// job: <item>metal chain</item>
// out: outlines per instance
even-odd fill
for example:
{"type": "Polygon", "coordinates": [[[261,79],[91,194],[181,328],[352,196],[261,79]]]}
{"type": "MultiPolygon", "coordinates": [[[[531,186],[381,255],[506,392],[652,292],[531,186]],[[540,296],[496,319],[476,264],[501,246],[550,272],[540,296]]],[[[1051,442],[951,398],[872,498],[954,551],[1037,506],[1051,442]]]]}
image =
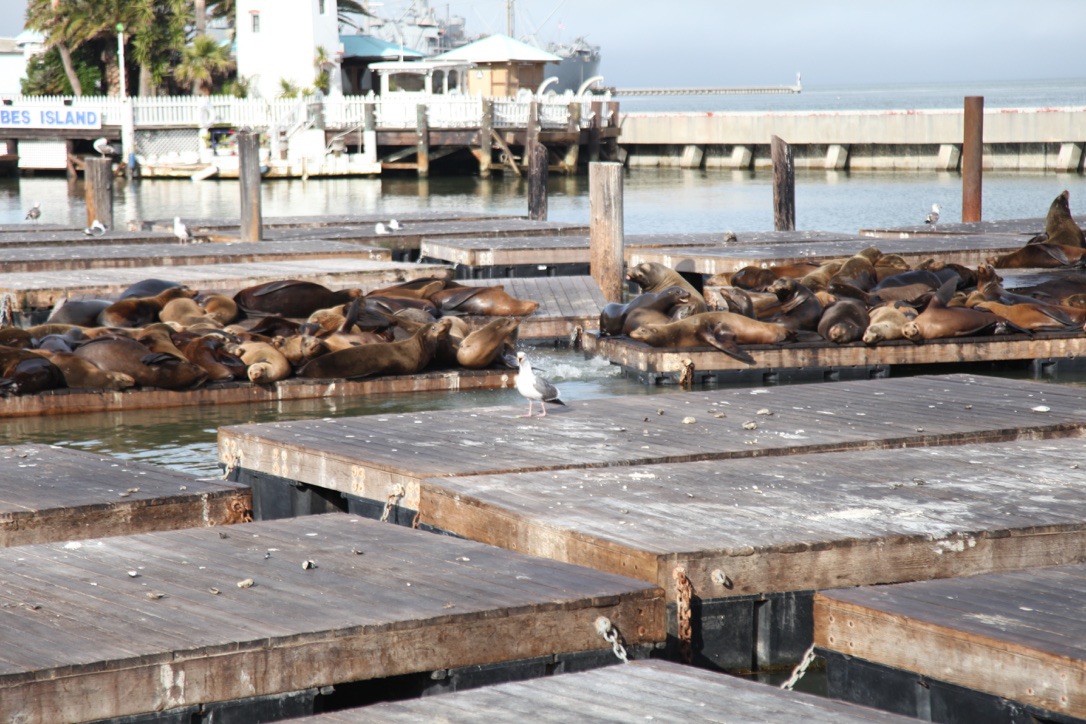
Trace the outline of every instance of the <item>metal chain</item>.
{"type": "Polygon", "coordinates": [[[791,691],[799,680],[804,676],[811,664],[816,659],[815,650],[815,645],[813,642],[805,653],[799,664],[796,666],[788,680],[782,683],[780,689],[791,691]]]}
{"type": "Polygon", "coordinates": [[[676,583],[676,599],[677,635],[680,645],[680,657],[682,662],[689,664],[692,660],[692,645],[691,600],[693,593],[692,585],[686,574],[686,568],[679,566],[673,570],[673,577],[676,583]]]}
{"type": "Polygon", "coordinates": [[[229,480],[232,474],[239,468],[240,458],[240,454],[233,454],[227,459],[224,471],[220,479],[224,481],[229,480]]]}
{"type": "Polygon", "coordinates": [[[613,626],[608,618],[601,616],[596,619],[596,627],[597,631],[607,642],[611,644],[612,650],[616,657],[623,663],[628,663],[628,658],[626,650],[621,641],[619,633],[613,626]]]}
{"type": "Polygon", "coordinates": [[[380,522],[387,522],[389,519],[391,510],[396,501],[406,495],[406,491],[402,485],[397,485],[389,494],[380,519],[380,522]]]}

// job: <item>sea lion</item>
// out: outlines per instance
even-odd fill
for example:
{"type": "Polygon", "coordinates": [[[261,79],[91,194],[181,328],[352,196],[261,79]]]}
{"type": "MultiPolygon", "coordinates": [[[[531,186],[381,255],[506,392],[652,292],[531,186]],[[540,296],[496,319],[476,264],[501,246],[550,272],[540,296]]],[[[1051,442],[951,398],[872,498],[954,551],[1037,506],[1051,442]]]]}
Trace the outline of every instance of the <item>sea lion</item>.
{"type": "Polygon", "coordinates": [[[207,373],[200,367],[171,355],[151,352],[138,342],[127,337],[101,336],[88,341],[75,350],[75,354],[93,363],[101,369],[130,375],[141,387],[155,387],[175,390],[192,389],[206,382],[207,373]]]}
{"type": "Polygon", "coordinates": [[[516,336],[520,320],[507,317],[493,320],[481,328],[473,331],[460,342],[456,352],[456,362],[467,369],[482,369],[488,367],[499,357],[503,359],[507,366],[516,367],[515,358],[516,336]],[[514,364],[509,364],[511,359],[514,364]]]}
{"type": "Polygon", "coordinates": [[[37,338],[29,330],[14,326],[6,326],[0,329],[0,346],[22,349],[31,349],[36,346],[37,338]]]}
{"type": "Polygon", "coordinates": [[[1001,318],[1010,322],[1016,327],[1034,332],[1043,331],[1063,332],[1077,330],[1082,326],[1082,322],[1075,322],[1070,316],[1059,309],[1048,305],[1021,303],[1007,305],[997,302],[985,301],[978,304],[973,308],[994,313],[1001,318]]]}
{"type": "Polygon", "coordinates": [[[977,290],[986,301],[996,301],[1003,304],[1032,303],[1041,301],[1026,295],[1010,292],[1003,288],[1001,279],[990,264],[980,264],[977,269],[977,290]]]}
{"type": "Polygon", "coordinates": [[[649,324],[643,325],[631,333],[631,339],[643,342],[651,346],[672,348],[713,346],[736,358],[752,364],[754,360],[746,353],[736,349],[735,344],[776,344],[794,339],[795,333],[779,324],[755,320],[729,312],[707,312],[665,324],[649,324]]]}
{"type": "Polygon", "coordinates": [[[146,279],[132,285],[122,292],[118,299],[122,300],[132,298],[139,298],[155,296],[169,288],[182,286],[180,283],[161,279],[146,279]]]}
{"type": "Polygon", "coordinates": [[[874,266],[877,277],[879,282],[888,277],[911,270],[908,263],[900,254],[884,254],[879,257],[874,266]]]}
{"type": "Polygon", "coordinates": [[[217,335],[204,335],[184,343],[180,350],[190,362],[207,371],[209,381],[223,381],[247,378],[248,365],[238,356],[227,351],[226,347],[228,343],[226,339],[217,335]]]}
{"type": "MultiPolygon", "coordinates": [[[[716,288],[717,293],[725,305],[719,311],[728,311],[752,318],[757,318],[753,298],[751,294],[746,290],[732,286],[721,286],[716,288]]],[[[710,311],[718,311],[716,308],[710,311]]]]}
{"type": "Polygon", "coordinates": [[[644,262],[628,269],[627,274],[627,279],[633,281],[641,288],[642,292],[658,292],[670,286],[679,286],[689,291],[691,295],[692,313],[697,314],[708,311],[704,298],[698,290],[677,272],[662,264],[651,262],[644,262]]]}
{"type": "Polygon", "coordinates": [[[306,318],[317,310],[348,303],[363,294],[360,289],[352,288],[334,291],[316,283],[299,280],[282,280],[248,287],[238,292],[233,298],[240,311],[250,316],[262,316],[275,315],[290,318],[306,318]]]}
{"type": "Polygon", "coordinates": [[[826,289],[832,277],[839,271],[843,264],[841,261],[830,261],[825,263],[815,270],[802,277],[798,280],[800,284],[813,292],[826,289]]]}
{"type": "Polygon", "coordinates": [[[817,328],[818,333],[826,340],[841,344],[852,342],[861,339],[869,325],[870,321],[866,305],[862,302],[854,299],[844,298],[837,301],[825,308],[817,328]]]}
{"type": "Polygon", "coordinates": [[[992,331],[1005,322],[993,313],[971,307],[948,307],[945,302],[953,292],[953,279],[942,286],[922,313],[902,327],[902,336],[915,342],[926,340],[980,335],[992,331]]]}
{"type": "Polygon", "coordinates": [[[235,345],[227,345],[226,350],[239,357],[247,366],[247,376],[253,382],[259,384],[267,384],[285,379],[293,373],[293,368],[290,362],[282,352],[271,344],[262,342],[247,342],[235,345]]]}
{"type": "Polygon", "coordinates": [[[196,297],[196,301],[203,309],[205,314],[213,318],[222,326],[233,323],[239,316],[238,306],[234,299],[219,293],[212,292],[210,293],[202,293],[196,297]]]}
{"type": "Polygon", "coordinates": [[[878,282],[876,270],[870,258],[872,255],[871,250],[879,251],[871,247],[848,258],[830,280],[830,289],[835,281],[843,281],[864,291],[870,291],[878,282]]]}
{"type": "Polygon", "coordinates": [[[1086,249],[1080,247],[1057,244],[1049,242],[1029,243],[1014,251],[1000,256],[988,257],[987,262],[996,269],[1021,268],[1047,268],[1080,267],[1086,264],[1086,249]]]}
{"type": "Polygon", "coordinates": [[[779,312],[766,321],[776,322],[794,331],[804,330],[816,331],[822,314],[822,306],[811,290],[795,280],[790,278],[780,278],[766,290],[778,298],[781,306],[779,312]]]}
{"type": "Polygon", "coordinates": [[[888,304],[875,308],[869,312],[869,324],[862,339],[865,344],[876,344],[880,342],[904,338],[903,329],[904,325],[914,320],[918,314],[917,310],[905,304],[888,304]]]}
{"type": "Polygon", "coordinates": [[[463,287],[447,288],[432,295],[430,299],[443,314],[481,315],[488,316],[527,316],[538,310],[539,302],[514,298],[498,286],[491,287],[463,287]]]}
{"type": "Polygon", "coordinates": [[[1051,204],[1046,217],[1044,239],[1047,243],[1082,248],[1086,247],[1086,236],[1074,220],[1069,207],[1069,190],[1064,190],[1051,204]]]}
{"type": "Polygon", "coordinates": [[[310,360],[330,351],[322,339],[312,335],[304,334],[299,334],[286,337],[278,336],[273,338],[272,343],[290,362],[296,369],[310,360]]]}
{"type": "Polygon", "coordinates": [[[174,322],[186,327],[198,324],[210,324],[220,328],[223,326],[216,317],[207,314],[203,308],[192,298],[184,297],[168,301],[157,316],[161,322],[174,322]]]}
{"type": "Polygon", "coordinates": [[[343,378],[349,379],[382,375],[406,375],[419,373],[428,365],[443,337],[448,334],[450,324],[446,319],[422,327],[411,337],[402,341],[375,344],[342,350],[319,357],[309,362],[299,370],[298,377],[320,379],[343,378]]]}
{"type": "Polygon", "coordinates": [[[30,394],[67,387],[64,376],[59,368],[43,356],[32,351],[8,347],[0,347],[0,390],[19,395],[30,394]]]}
{"type": "Polygon", "coordinates": [[[196,291],[183,286],[173,286],[154,296],[148,297],[132,297],[121,300],[110,305],[101,312],[98,319],[98,324],[106,327],[118,327],[131,328],[142,327],[159,321],[158,315],[166,304],[173,299],[195,297],[196,291]]]}
{"type": "Polygon", "coordinates": [[[432,295],[447,288],[445,280],[430,278],[384,288],[367,293],[366,297],[398,298],[418,300],[429,300],[432,295]]]}
{"type": "Polygon", "coordinates": [[[765,291],[767,287],[777,280],[779,276],[773,273],[770,269],[756,266],[749,265],[739,269],[730,276],[730,285],[742,289],[750,291],[765,291]]]}
{"type": "Polygon", "coordinates": [[[640,294],[625,305],[614,303],[607,304],[601,312],[599,323],[601,336],[612,336],[620,334],[627,334],[640,323],[649,322],[664,322],[671,321],[669,313],[675,305],[687,305],[691,299],[689,290],[681,286],[673,286],[654,292],[645,292],[640,294]]]}
{"type": "Polygon", "coordinates": [[[98,325],[98,318],[103,311],[113,303],[106,300],[65,300],[60,306],[55,308],[47,319],[45,323],[69,324],[88,327],[98,325]]]}
{"type": "Polygon", "coordinates": [[[1049,303],[1068,304],[1071,297],[1086,295],[1086,274],[1079,272],[1063,272],[1057,278],[1038,284],[1023,288],[1016,289],[1017,292],[1033,299],[1049,303]]]}
{"type": "Polygon", "coordinates": [[[47,359],[60,369],[64,377],[67,387],[75,389],[89,389],[122,390],[134,386],[137,382],[129,375],[118,372],[103,370],[90,361],[70,352],[56,352],[38,349],[37,353],[47,359]]]}

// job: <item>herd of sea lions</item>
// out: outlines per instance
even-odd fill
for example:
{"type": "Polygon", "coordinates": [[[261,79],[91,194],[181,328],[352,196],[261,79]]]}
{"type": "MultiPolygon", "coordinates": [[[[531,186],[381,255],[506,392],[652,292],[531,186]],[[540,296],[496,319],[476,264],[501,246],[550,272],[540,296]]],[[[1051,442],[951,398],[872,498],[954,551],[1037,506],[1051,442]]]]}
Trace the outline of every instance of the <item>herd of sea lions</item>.
{"type": "Polygon", "coordinates": [[[625,336],[652,346],[672,348],[711,346],[750,365],[755,359],[739,345],[823,340],[838,344],[861,342],[871,345],[903,338],[917,343],[934,339],[1018,332],[1082,332],[1086,326],[1086,274],[1070,271],[1061,278],[1012,292],[1006,291],[995,268],[1027,267],[1081,267],[1086,257],[1086,238],[1070,215],[1067,191],[1054,200],[1046,220],[1046,231],[1015,252],[991,259],[976,269],[930,260],[911,268],[902,257],[870,247],[846,259],[817,264],[742,268],[731,274],[717,275],[706,281],[720,299],[713,310],[702,294],[677,272],[661,264],[643,263],[630,268],[626,277],[641,287],[641,293],[627,304],[607,304],[600,316],[600,336],[625,336]]]}
{"type": "Polygon", "coordinates": [[[384,375],[415,374],[432,365],[481,369],[497,363],[514,369],[519,318],[534,312],[539,303],[513,298],[500,286],[466,286],[442,279],[424,278],[364,293],[359,289],[332,290],[309,281],[285,280],[251,286],[232,296],[199,292],[172,281],[149,279],[132,286],[117,301],[99,300],[71,301],[54,310],[45,323],[25,328],[10,326],[0,328],[0,394],[29,394],[59,388],[119,390],[135,386],[175,390],[190,390],[210,382],[241,380],[265,385],[293,376],[311,379],[356,379],[384,375]],[[464,317],[493,317],[481,326],[464,317]]]}

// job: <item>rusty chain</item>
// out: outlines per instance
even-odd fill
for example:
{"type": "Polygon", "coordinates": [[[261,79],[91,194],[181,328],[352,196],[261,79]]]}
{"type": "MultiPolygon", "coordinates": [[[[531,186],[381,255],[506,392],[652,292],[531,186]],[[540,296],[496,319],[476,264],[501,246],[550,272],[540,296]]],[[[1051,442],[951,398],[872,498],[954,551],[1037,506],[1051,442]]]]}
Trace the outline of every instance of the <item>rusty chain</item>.
{"type": "Polygon", "coordinates": [[[780,687],[783,690],[791,691],[799,680],[804,676],[809,667],[816,657],[815,652],[815,644],[812,644],[806,651],[799,664],[796,666],[788,680],[782,683],[780,687]]]}
{"type": "Polygon", "coordinates": [[[679,566],[673,570],[673,577],[676,583],[676,600],[677,636],[680,646],[680,657],[683,663],[692,663],[692,643],[691,602],[693,591],[692,584],[687,576],[685,567],[679,566]]]}
{"type": "Polygon", "coordinates": [[[382,514],[380,518],[380,522],[388,522],[392,508],[396,501],[406,495],[406,492],[403,486],[398,484],[388,495],[382,514]]]}
{"type": "Polygon", "coordinates": [[[238,470],[240,461],[240,453],[233,453],[235,454],[230,454],[226,462],[224,471],[220,479],[224,481],[228,481],[233,473],[238,470]]]}
{"type": "Polygon", "coordinates": [[[597,632],[611,645],[613,653],[623,663],[628,663],[628,658],[626,650],[621,641],[620,635],[608,618],[601,616],[597,618],[595,623],[597,632]]]}

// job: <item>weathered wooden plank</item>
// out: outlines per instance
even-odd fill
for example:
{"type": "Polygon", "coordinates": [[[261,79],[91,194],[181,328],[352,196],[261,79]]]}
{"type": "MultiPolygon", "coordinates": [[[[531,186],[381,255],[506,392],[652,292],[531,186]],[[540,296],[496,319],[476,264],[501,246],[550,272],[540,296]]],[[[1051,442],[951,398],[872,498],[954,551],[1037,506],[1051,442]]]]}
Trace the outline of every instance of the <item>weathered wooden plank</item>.
{"type": "Polygon", "coordinates": [[[415,413],[224,427],[218,432],[220,461],[241,460],[241,469],[270,474],[383,502],[400,484],[406,493],[401,504],[417,511],[421,478],[600,467],[891,447],[912,447],[1078,434],[1086,423],[1086,404],[1073,388],[968,375],[952,375],[743,390],[727,390],[580,401],[545,418],[515,419],[521,407],[415,413]],[[744,429],[745,422],[756,422],[757,429],[744,429]],[[686,416],[694,417],[696,424],[682,424],[686,416]],[[758,415],[763,408],[775,414],[758,415]],[[1032,411],[1042,405],[1047,412],[1032,411]]]}
{"type": "Polygon", "coordinates": [[[576,328],[585,329],[598,329],[599,315],[605,303],[601,292],[590,276],[573,277],[544,277],[500,278],[481,280],[463,280],[459,283],[471,286],[503,286],[506,292],[517,298],[537,301],[541,305],[534,313],[521,319],[519,330],[519,339],[568,339],[576,328]],[[578,298],[575,303],[570,299],[568,289],[574,289],[578,298]]]}
{"type": "Polygon", "coordinates": [[[432,719],[447,722],[510,721],[527,716],[533,721],[560,722],[607,722],[640,720],[705,721],[910,722],[893,714],[802,693],[789,692],[747,680],[662,661],[636,661],[629,664],[523,682],[509,683],[418,700],[388,703],[298,719],[299,724],[370,722],[413,722],[432,719]]]}
{"type": "Polygon", "coordinates": [[[822,648],[1074,717],[1086,717],[1086,621],[1082,615],[1086,593],[1081,585],[1086,567],[1077,565],[1009,573],[996,573],[968,578],[819,593],[815,599],[815,642],[822,648]],[[1051,610],[1057,607],[1066,615],[1051,615],[1051,610]]]}
{"type": "Polygon", "coordinates": [[[224,525],[246,521],[251,506],[251,494],[248,488],[237,484],[196,477],[139,463],[67,449],[40,445],[14,445],[0,453],[0,547],[82,539],[199,526],[224,525]]]}
{"type": "Polygon", "coordinates": [[[605,614],[632,645],[664,640],[665,613],[661,592],[652,585],[437,536],[339,514],[321,516],[232,527],[225,538],[208,529],[103,539],[70,550],[56,543],[0,553],[1,598],[10,602],[38,601],[38,610],[16,605],[0,608],[0,718],[33,722],[116,717],[253,696],[265,696],[342,682],[605,648],[593,622],[605,614]],[[41,600],[36,592],[59,586],[62,598],[41,600]],[[235,584],[245,574],[256,582],[250,589],[235,584]],[[130,579],[123,571],[139,567],[140,577],[130,579]],[[164,594],[158,599],[146,597],[148,590],[164,594]],[[316,561],[316,567],[302,568],[305,560],[316,561]]]}
{"type": "MultiPolygon", "coordinates": [[[[865,236],[895,238],[907,238],[919,236],[933,236],[938,237],[979,234],[988,235],[998,234],[1031,237],[1044,232],[1046,219],[1042,217],[956,223],[939,223],[935,231],[929,224],[889,228],[862,229],[859,233],[865,236]]],[[[1080,227],[1086,226],[1086,215],[1074,215],[1073,218],[1080,227]]]]}
{"type": "MultiPolygon", "coordinates": [[[[527,215],[496,214],[453,209],[431,210],[389,210],[381,213],[314,215],[291,215],[263,217],[264,228],[316,227],[331,226],[366,225],[372,227],[378,222],[388,223],[393,217],[402,222],[420,222],[433,223],[447,221],[478,221],[490,219],[525,219],[527,215]]],[[[239,228],[240,218],[220,218],[180,217],[190,229],[207,231],[239,228]]],[[[173,218],[137,221],[133,223],[134,230],[172,232],[173,218]]],[[[19,231],[30,225],[16,225],[14,230],[19,231]]],[[[0,226],[0,232],[7,231],[8,227],[0,226]]]]}
{"type": "Polygon", "coordinates": [[[129,231],[113,229],[101,236],[91,236],[78,229],[57,227],[46,230],[26,230],[0,231],[0,249],[31,247],[107,245],[158,244],[178,241],[174,235],[165,231],[129,231]]]}

